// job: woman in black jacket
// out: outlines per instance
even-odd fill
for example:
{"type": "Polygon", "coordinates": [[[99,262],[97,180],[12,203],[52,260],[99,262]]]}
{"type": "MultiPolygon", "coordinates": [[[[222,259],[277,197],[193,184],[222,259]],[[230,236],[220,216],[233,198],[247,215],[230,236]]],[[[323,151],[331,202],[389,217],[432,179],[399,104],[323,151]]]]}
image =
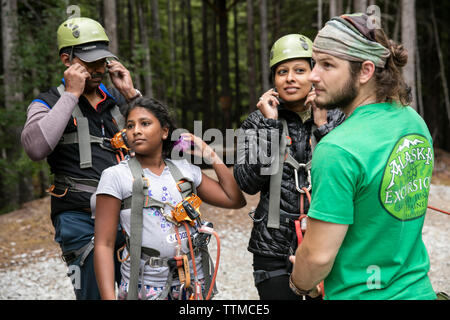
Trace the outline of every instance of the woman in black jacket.
{"type": "Polygon", "coordinates": [[[289,288],[288,282],[291,265],[288,258],[295,253],[297,246],[297,237],[295,221],[299,219],[301,213],[307,214],[309,202],[305,192],[310,190],[309,167],[312,154],[312,146],[335,127],[344,121],[344,115],[338,110],[329,111],[317,109],[314,104],[315,93],[308,79],[311,69],[312,41],[305,36],[297,34],[291,34],[278,39],[274,44],[270,53],[270,65],[274,87],[261,96],[257,105],[258,110],[250,114],[241,127],[245,132],[245,143],[239,146],[238,155],[245,155],[245,158],[239,157],[234,169],[234,175],[242,190],[250,195],[260,192],[260,201],[255,211],[250,214],[254,222],[248,249],[253,255],[254,278],[260,299],[300,299],[289,288]]]}

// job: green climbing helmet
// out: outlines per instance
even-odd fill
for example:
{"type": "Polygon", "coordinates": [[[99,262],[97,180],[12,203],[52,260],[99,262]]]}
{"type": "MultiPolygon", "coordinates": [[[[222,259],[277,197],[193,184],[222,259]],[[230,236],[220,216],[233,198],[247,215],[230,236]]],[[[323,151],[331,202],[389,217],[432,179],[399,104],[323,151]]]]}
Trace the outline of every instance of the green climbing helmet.
{"type": "Polygon", "coordinates": [[[105,31],[101,24],[94,20],[89,18],[81,17],[71,18],[62,23],[58,28],[57,32],[58,52],[63,48],[76,46],[82,44],[101,41],[109,43],[109,39],[105,32],[105,31]]]}
{"type": "Polygon", "coordinates": [[[305,36],[298,34],[289,34],[278,39],[273,45],[270,52],[270,68],[274,67],[277,64],[286,60],[297,58],[312,58],[312,48],[313,44],[311,40],[305,36]]]}

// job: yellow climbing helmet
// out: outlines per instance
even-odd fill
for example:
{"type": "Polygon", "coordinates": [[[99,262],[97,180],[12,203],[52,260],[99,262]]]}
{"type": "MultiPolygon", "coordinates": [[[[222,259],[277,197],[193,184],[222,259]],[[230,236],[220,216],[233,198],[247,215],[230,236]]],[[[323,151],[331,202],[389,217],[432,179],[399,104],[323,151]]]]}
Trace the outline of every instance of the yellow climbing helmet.
{"type": "Polygon", "coordinates": [[[62,48],[71,47],[87,43],[100,41],[104,42],[109,43],[109,39],[104,29],[101,24],[94,20],[89,18],[81,17],[71,18],[63,22],[59,27],[57,31],[57,38],[58,48],[59,52],[62,48]]]}
{"type": "Polygon", "coordinates": [[[296,58],[303,58],[307,59],[312,57],[312,48],[313,44],[311,40],[307,37],[303,35],[299,34],[289,34],[278,39],[273,45],[270,52],[270,59],[269,63],[271,68],[283,61],[296,58]]]}

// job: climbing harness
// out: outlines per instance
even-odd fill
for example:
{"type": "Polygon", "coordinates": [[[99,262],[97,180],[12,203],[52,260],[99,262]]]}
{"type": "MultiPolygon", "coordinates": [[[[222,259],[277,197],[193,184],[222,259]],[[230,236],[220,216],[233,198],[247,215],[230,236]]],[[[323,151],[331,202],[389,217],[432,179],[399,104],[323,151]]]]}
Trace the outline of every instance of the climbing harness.
{"type": "Polygon", "coordinates": [[[298,173],[302,167],[307,173],[307,179],[308,185],[306,188],[309,192],[311,189],[311,176],[310,172],[311,166],[311,161],[305,164],[299,162],[289,154],[289,149],[292,144],[288,129],[287,122],[284,118],[280,118],[283,127],[282,132],[282,136],[280,140],[280,144],[278,158],[278,172],[270,177],[270,184],[269,207],[267,227],[270,228],[279,229],[280,223],[280,207],[281,183],[283,172],[283,166],[285,162],[294,169],[294,174],[296,189],[300,194],[306,193],[300,185],[299,186],[298,173]]]}
{"type": "MultiPolygon", "coordinates": [[[[89,128],[88,119],[82,113],[77,103],[72,114],[77,131],[75,132],[63,134],[60,140],[59,144],[72,144],[76,143],[79,145],[80,165],[82,169],[92,167],[91,143],[97,143],[104,149],[114,152],[118,163],[126,158],[123,152],[127,153],[129,149],[126,143],[126,138],[124,130],[120,130],[114,137],[110,139],[105,137],[98,137],[89,134],[89,128]]],[[[94,179],[81,179],[62,174],[55,174],[53,183],[46,191],[54,197],[60,198],[64,197],[68,191],[75,192],[86,192],[94,194],[98,184],[98,180],[94,179]],[[61,194],[54,193],[55,189],[64,190],[61,194]]],[[[124,119],[120,112],[118,105],[110,110],[114,121],[119,129],[124,127],[124,119]]],[[[64,94],[65,88],[63,83],[57,89],[60,95],[64,94]]]]}
{"type": "Polygon", "coordinates": [[[83,267],[85,260],[92,250],[93,250],[94,246],[94,237],[92,237],[90,241],[87,244],[76,250],[69,251],[65,252],[61,255],[61,259],[69,266],[71,265],[80,257],[79,267],[83,267]]]}
{"type": "MultiPolygon", "coordinates": [[[[144,175],[141,165],[136,158],[132,157],[128,162],[133,178],[132,196],[123,200],[121,209],[131,209],[130,227],[131,225],[130,236],[126,235],[126,245],[128,256],[119,260],[124,261],[130,258],[130,274],[129,287],[127,300],[145,299],[144,272],[145,266],[156,267],[169,267],[169,274],[163,289],[160,294],[152,299],[165,299],[169,295],[175,273],[177,271],[181,286],[180,297],[181,299],[183,289],[186,293],[186,298],[198,300],[203,299],[203,295],[201,283],[198,277],[195,259],[196,254],[201,253],[201,261],[203,268],[206,299],[210,299],[217,291],[215,284],[220,258],[220,240],[218,235],[214,230],[211,222],[202,222],[200,213],[198,209],[202,201],[195,193],[195,187],[192,181],[184,177],[176,166],[169,161],[165,162],[169,169],[183,200],[172,209],[170,215],[164,213],[165,203],[150,197],[148,192],[149,181],[144,175]],[[160,258],[160,251],[150,248],[142,247],[143,215],[143,209],[151,207],[158,209],[166,219],[175,225],[177,244],[175,256],[171,258],[160,258]],[[216,237],[217,245],[217,254],[215,268],[207,247],[212,234],[216,237]],[[181,250],[181,238],[179,232],[181,226],[185,226],[188,242],[189,252],[184,254],[181,250]],[[191,278],[191,272],[188,261],[192,261],[193,280],[191,278]],[[139,275],[141,275],[141,289],[138,293],[139,275]],[[190,226],[194,228],[192,233],[190,230],[190,226]]],[[[123,246],[117,253],[120,259],[120,253],[124,248],[123,246]]]]}
{"type": "MultiPolygon", "coordinates": [[[[82,169],[87,168],[91,168],[92,166],[91,143],[97,143],[101,147],[116,153],[116,149],[113,148],[110,143],[111,139],[105,137],[101,137],[90,135],[88,119],[84,116],[78,104],[77,103],[72,113],[72,117],[77,128],[76,132],[64,134],[58,144],[72,144],[76,143],[79,145],[80,167],[82,169]]],[[[111,114],[120,131],[124,127],[125,122],[124,118],[120,112],[118,105],[111,109],[111,114]]],[[[64,93],[65,89],[64,83],[56,88],[61,96],[64,93]]]]}

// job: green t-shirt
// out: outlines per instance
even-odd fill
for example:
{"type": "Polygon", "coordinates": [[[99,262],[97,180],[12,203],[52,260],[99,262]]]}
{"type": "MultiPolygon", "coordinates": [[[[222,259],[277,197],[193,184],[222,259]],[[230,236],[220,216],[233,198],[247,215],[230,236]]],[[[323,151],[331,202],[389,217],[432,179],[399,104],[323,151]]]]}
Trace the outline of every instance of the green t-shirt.
{"type": "Polygon", "coordinates": [[[349,225],[348,231],[336,257],[332,270],[325,280],[325,299],[432,299],[436,298],[427,274],[429,270],[429,258],[421,236],[427,205],[433,166],[433,156],[432,139],[424,121],[412,108],[396,106],[388,103],[359,106],[347,120],[322,139],[315,149],[312,162],[312,203],[309,212],[309,217],[328,222],[349,225]]]}

